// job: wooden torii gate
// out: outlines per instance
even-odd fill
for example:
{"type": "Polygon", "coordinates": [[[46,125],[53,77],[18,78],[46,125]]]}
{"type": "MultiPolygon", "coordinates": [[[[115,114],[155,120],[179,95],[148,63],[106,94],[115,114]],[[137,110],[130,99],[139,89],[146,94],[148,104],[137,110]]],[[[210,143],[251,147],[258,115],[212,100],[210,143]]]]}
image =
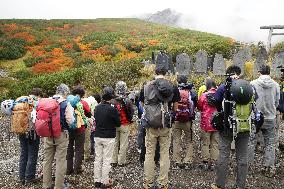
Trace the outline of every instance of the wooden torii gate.
{"type": "Polygon", "coordinates": [[[284,35],[284,33],[273,33],[273,30],[276,29],[284,29],[284,25],[272,25],[268,26],[261,26],[260,29],[269,29],[268,42],[268,46],[267,44],[268,51],[271,47],[271,39],[273,35],[284,35]]]}

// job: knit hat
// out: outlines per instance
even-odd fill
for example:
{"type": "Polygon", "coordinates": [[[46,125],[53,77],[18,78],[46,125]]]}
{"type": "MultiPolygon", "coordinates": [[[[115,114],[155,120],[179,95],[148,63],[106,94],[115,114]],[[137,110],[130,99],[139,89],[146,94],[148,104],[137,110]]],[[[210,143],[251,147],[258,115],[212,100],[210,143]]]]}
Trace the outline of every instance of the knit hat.
{"type": "Polygon", "coordinates": [[[102,95],[102,99],[106,101],[108,101],[114,98],[115,94],[114,96],[114,92],[113,88],[109,87],[105,87],[103,90],[102,95]]]}
{"type": "Polygon", "coordinates": [[[115,89],[117,94],[122,94],[122,95],[126,94],[127,90],[127,86],[125,82],[123,81],[118,81],[116,84],[116,88],[115,89]]]}
{"type": "Polygon", "coordinates": [[[70,92],[70,91],[69,87],[65,84],[64,85],[63,83],[59,85],[56,90],[56,94],[63,95],[64,96],[69,94],[70,92]]]}

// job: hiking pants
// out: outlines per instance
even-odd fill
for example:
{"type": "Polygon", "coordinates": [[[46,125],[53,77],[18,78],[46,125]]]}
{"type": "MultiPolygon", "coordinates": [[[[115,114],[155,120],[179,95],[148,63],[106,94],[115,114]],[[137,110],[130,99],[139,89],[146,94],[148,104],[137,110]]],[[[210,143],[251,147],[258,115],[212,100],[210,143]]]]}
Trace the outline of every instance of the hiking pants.
{"type": "Polygon", "coordinates": [[[201,150],[201,155],[203,159],[203,161],[211,161],[216,162],[218,158],[219,152],[218,146],[219,140],[219,132],[208,132],[202,131],[201,138],[202,143],[201,150]]]}
{"type": "Polygon", "coordinates": [[[145,128],[143,128],[143,126],[140,122],[139,120],[138,124],[137,135],[137,145],[139,149],[141,149],[145,143],[143,142],[145,142],[144,137],[145,139],[145,128]]]}
{"type": "Polygon", "coordinates": [[[115,145],[112,158],[112,163],[119,163],[117,164],[122,165],[126,164],[126,156],[129,143],[129,133],[130,135],[129,125],[123,125],[120,127],[116,128],[116,132],[115,145]]]}
{"type": "Polygon", "coordinates": [[[20,147],[20,151],[19,170],[19,177],[20,181],[24,181],[26,180],[28,181],[34,179],[36,174],[36,168],[38,156],[39,147],[40,141],[40,137],[36,135],[36,137],[34,140],[33,136],[29,137],[28,135],[24,134],[23,135],[19,135],[20,147]]]}
{"type": "Polygon", "coordinates": [[[60,137],[56,138],[52,138],[48,137],[44,138],[44,150],[43,171],[43,188],[51,188],[52,184],[52,164],[55,157],[56,160],[55,181],[55,185],[54,189],[62,189],[63,186],[64,188],[64,181],[66,169],[66,159],[68,143],[68,132],[66,131],[62,131],[60,137]]]}
{"type": "Polygon", "coordinates": [[[115,138],[101,138],[95,137],[95,146],[96,152],[94,164],[94,182],[100,182],[105,184],[109,183],[109,174],[111,167],[110,163],[111,163],[112,156],[114,148],[115,142],[115,138]]]}
{"type": "MultiPolygon", "coordinates": [[[[237,186],[241,189],[245,189],[245,185],[248,171],[247,155],[248,148],[249,134],[250,133],[247,132],[243,133],[238,133],[238,134],[235,140],[235,147],[237,166],[236,171],[237,169],[236,180],[236,186],[237,186]]],[[[230,159],[231,145],[233,138],[232,134],[224,133],[225,132],[220,132],[219,134],[220,138],[219,145],[219,156],[217,165],[216,170],[216,177],[217,177],[215,181],[216,185],[222,188],[225,188],[225,184],[228,173],[227,174],[228,166],[228,162],[230,159]]]]}
{"type": "Polygon", "coordinates": [[[87,127],[85,131],[85,136],[84,151],[84,159],[87,160],[90,158],[90,142],[91,132],[91,128],[89,127],[87,127]]]}
{"type": "Polygon", "coordinates": [[[80,133],[75,130],[71,131],[69,131],[69,141],[67,153],[67,172],[71,172],[75,171],[76,172],[81,170],[82,168],[82,163],[84,152],[84,147],[85,133],[80,133]],[[73,165],[74,151],[74,145],[75,147],[75,160],[73,165]]]}
{"type": "Polygon", "coordinates": [[[278,110],[277,112],[276,119],[276,149],[280,148],[279,147],[279,135],[280,133],[279,132],[281,124],[281,114],[278,110]]]}
{"type": "Polygon", "coordinates": [[[150,186],[151,188],[154,184],[155,172],[155,164],[154,159],[157,142],[159,141],[160,147],[160,164],[159,175],[157,179],[157,182],[159,187],[164,186],[168,186],[169,179],[168,177],[169,167],[170,169],[169,149],[171,141],[171,129],[169,128],[163,128],[159,129],[147,128],[146,131],[146,154],[145,158],[144,167],[145,179],[144,184],[150,186]]]}
{"type": "Polygon", "coordinates": [[[192,121],[191,121],[184,123],[183,123],[176,121],[173,126],[172,130],[173,138],[173,161],[178,163],[182,163],[181,150],[182,150],[181,146],[182,140],[182,132],[184,132],[184,136],[183,138],[185,146],[185,157],[183,162],[186,163],[191,163],[193,160],[193,142],[192,125],[192,121]]]}
{"type": "MultiPolygon", "coordinates": [[[[144,164],[145,160],[146,148],[145,143],[146,133],[146,129],[144,128],[142,129],[143,139],[142,137],[141,151],[139,159],[141,164],[144,164]]],[[[159,162],[160,158],[160,147],[159,142],[158,140],[155,152],[154,160],[156,164],[159,162]]]]}
{"type": "MultiPolygon", "coordinates": [[[[261,134],[262,133],[264,140],[264,154],[263,165],[266,167],[273,167],[275,164],[275,159],[276,139],[276,119],[274,119],[270,120],[266,119],[263,124],[260,130],[261,134]]],[[[255,130],[251,135],[249,145],[249,162],[252,163],[254,162],[255,150],[256,143],[255,134],[255,130]]]]}
{"type": "Polygon", "coordinates": [[[90,152],[91,150],[91,155],[94,155],[95,153],[95,140],[94,142],[95,131],[91,131],[90,141],[91,143],[91,148],[90,152]]]}

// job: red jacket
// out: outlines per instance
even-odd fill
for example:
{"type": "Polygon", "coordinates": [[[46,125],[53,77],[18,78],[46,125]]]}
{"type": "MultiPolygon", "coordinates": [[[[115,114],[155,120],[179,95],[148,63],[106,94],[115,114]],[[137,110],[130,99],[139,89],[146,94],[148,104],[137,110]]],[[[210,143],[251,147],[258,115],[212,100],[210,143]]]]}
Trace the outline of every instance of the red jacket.
{"type": "Polygon", "coordinates": [[[207,132],[217,131],[214,129],[213,129],[210,122],[212,117],[212,114],[217,111],[217,108],[212,106],[208,105],[206,95],[209,93],[215,93],[216,91],[216,89],[210,89],[209,91],[202,94],[198,101],[198,108],[201,112],[201,118],[200,125],[201,129],[207,132]]]}
{"type": "MultiPolygon", "coordinates": [[[[86,116],[91,113],[90,107],[89,106],[87,102],[83,100],[81,100],[81,102],[83,106],[85,116],[86,116]]],[[[85,132],[85,125],[82,125],[81,128],[76,129],[76,130],[78,133],[82,133],[85,132]]]]}

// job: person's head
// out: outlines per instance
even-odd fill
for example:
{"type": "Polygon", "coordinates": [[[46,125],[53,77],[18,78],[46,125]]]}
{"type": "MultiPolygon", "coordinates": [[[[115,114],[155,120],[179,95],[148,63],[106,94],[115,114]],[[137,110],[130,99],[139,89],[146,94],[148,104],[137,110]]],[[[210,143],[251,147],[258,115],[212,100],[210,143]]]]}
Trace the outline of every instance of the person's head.
{"type": "Polygon", "coordinates": [[[31,95],[33,95],[37,97],[42,97],[42,89],[40,88],[33,88],[31,92],[31,95]]]}
{"type": "Polygon", "coordinates": [[[116,84],[115,90],[116,94],[121,95],[125,95],[127,91],[127,86],[125,82],[123,81],[118,81],[116,84]]]}
{"type": "Polygon", "coordinates": [[[107,87],[109,86],[105,87],[104,88],[102,92],[102,100],[105,101],[110,101],[111,100],[115,97],[114,90],[112,87],[107,87]]]}
{"type": "Polygon", "coordinates": [[[178,74],[177,79],[178,84],[184,83],[185,85],[187,83],[188,77],[184,75],[179,75],[178,74]]]}
{"type": "Polygon", "coordinates": [[[165,76],[167,72],[167,68],[166,70],[165,66],[157,65],[155,70],[155,74],[157,75],[161,75],[165,76]]]}
{"type": "Polygon", "coordinates": [[[81,99],[82,98],[83,98],[85,94],[85,90],[81,87],[83,86],[78,85],[74,87],[72,91],[72,94],[75,95],[79,95],[81,99]]]}
{"type": "Polygon", "coordinates": [[[65,97],[70,94],[70,90],[68,86],[67,85],[62,83],[63,84],[61,84],[57,87],[56,92],[57,95],[61,95],[61,96],[65,97]]]}
{"type": "Polygon", "coordinates": [[[239,66],[233,65],[231,66],[229,66],[226,70],[226,74],[231,75],[235,75],[240,76],[241,72],[241,68],[239,66]]]}
{"type": "Polygon", "coordinates": [[[216,88],[216,83],[215,82],[212,78],[208,77],[205,79],[205,85],[207,90],[210,90],[212,88],[216,88]]]}
{"type": "Polygon", "coordinates": [[[99,93],[95,93],[93,96],[97,102],[98,103],[102,102],[101,101],[101,95],[99,93]]]}
{"type": "Polygon", "coordinates": [[[267,65],[261,65],[258,71],[261,75],[270,75],[270,67],[267,65]]]}

